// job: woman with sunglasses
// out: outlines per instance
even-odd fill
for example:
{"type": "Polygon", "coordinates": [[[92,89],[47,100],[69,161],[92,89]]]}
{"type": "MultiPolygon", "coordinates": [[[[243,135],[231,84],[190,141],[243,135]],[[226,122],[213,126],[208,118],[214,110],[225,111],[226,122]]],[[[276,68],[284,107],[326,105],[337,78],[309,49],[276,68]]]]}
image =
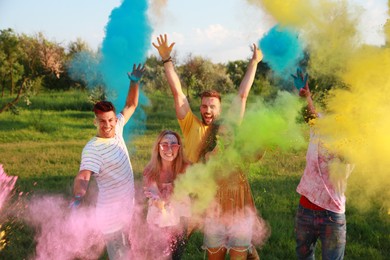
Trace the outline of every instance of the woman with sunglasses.
{"type": "Polygon", "coordinates": [[[173,200],[172,197],[174,186],[174,181],[180,174],[184,174],[190,163],[187,160],[184,155],[181,138],[178,133],[168,130],[164,130],[159,134],[153,147],[150,161],[145,168],[143,177],[144,189],[144,193],[148,200],[148,204],[147,221],[149,225],[151,236],[153,241],[149,241],[149,245],[150,253],[154,254],[161,259],[161,255],[165,255],[165,259],[180,259],[184,246],[186,234],[186,218],[190,217],[190,198],[186,197],[173,200]]]}

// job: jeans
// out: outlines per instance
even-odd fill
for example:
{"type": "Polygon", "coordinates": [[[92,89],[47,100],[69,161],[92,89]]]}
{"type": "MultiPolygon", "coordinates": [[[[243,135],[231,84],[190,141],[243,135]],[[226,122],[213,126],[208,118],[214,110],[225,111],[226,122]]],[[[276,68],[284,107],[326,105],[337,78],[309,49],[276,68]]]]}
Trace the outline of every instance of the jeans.
{"type": "Polygon", "coordinates": [[[321,241],[322,247],[322,260],[330,259],[329,260],[343,259],[345,250],[346,240],[346,221],[345,214],[339,214],[326,210],[320,211],[307,209],[299,205],[295,220],[296,250],[296,252],[298,259],[315,259],[315,248],[318,237],[321,241]]]}

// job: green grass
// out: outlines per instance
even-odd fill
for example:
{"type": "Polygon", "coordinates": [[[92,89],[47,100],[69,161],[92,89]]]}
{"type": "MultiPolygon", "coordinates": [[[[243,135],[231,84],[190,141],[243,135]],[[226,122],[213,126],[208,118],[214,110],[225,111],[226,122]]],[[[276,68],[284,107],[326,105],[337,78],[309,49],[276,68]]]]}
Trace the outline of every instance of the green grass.
{"type": "MultiPolygon", "coordinates": [[[[8,174],[18,176],[15,194],[22,192],[28,196],[39,193],[62,194],[69,197],[73,180],[78,170],[82,148],[96,132],[90,105],[87,100],[87,93],[77,91],[44,93],[32,98],[32,105],[28,108],[22,105],[18,116],[7,113],[0,114],[0,162],[8,174]]],[[[248,176],[257,208],[272,230],[270,238],[259,252],[262,259],[295,259],[294,218],[299,197],[295,190],[305,165],[305,149],[294,151],[282,151],[275,149],[267,151],[263,159],[248,166],[248,176]]],[[[376,205],[369,212],[360,212],[347,203],[347,238],[346,259],[387,259],[390,254],[390,217],[385,210],[376,205]]],[[[143,169],[149,159],[152,146],[157,134],[164,129],[180,130],[175,116],[172,98],[158,93],[149,96],[152,105],[143,108],[147,116],[145,131],[132,137],[128,145],[136,180],[141,179],[143,169]]],[[[34,236],[35,230],[15,219],[4,219],[0,214],[0,219],[3,223],[1,230],[5,230],[7,245],[0,253],[0,259],[26,259],[32,255],[35,247],[34,236]]],[[[183,259],[203,259],[204,253],[201,249],[202,241],[202,234],[198,232],[191,237],[183,259]]],[[[193,100],[193,106],[196,113],[198,105],[197,100],[193,100]]],[[[320,248],[318,247],[316,254],[320,260],[320,248]]]]}

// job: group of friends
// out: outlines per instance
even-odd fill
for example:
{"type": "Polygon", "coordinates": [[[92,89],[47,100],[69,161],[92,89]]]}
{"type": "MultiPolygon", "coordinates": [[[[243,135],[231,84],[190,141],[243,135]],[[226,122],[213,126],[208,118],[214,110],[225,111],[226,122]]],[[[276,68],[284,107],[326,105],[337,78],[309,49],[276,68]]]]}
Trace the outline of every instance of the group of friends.
{"type": "MultiPolygon", "coordinates": [[[[217,186],[216,194],[200,220],[192,218],[191,203],[197,197],[190,194],[173,200],[175,181],[193,165],[207,162],[225,150],[220,147],[220,139],[226,136],[232,136],[228,132],[233,130],[221,120],[221,94],[213,90],[205,91],[201,94],[200,119],[194,114],[184,93],[171,56],[174,43],[168,44],[167,35],[160,35],[153,45],[157,50],[162,60],[167,80],[174,99],[176,115],[183,139],[179,133],[168,129],[159,133],[153,146],[150,160],[143,171],[143,193],[148,202],[146,221],[150,228],[148,232],[154,232],[165,235],[159,237],[161,246],[154,252],[145,252],[142,256],[134,255],[130,234],[135,195],[134,178],[128,151],[123,136],[124,126],[134,113],[138,104],[139,90],[139,83],[145,70],[145,66],[134,64],[132,72],[128,73],[130,84],[124,108],[118,114],[110,101],[98,101],[93,108],[95,116],[94,124],[97,128],[97,135],[90,140],[83,149],[79,172],[74,181],[72,205],[79,205],[86,194],[91,176],[95,178],[99,190],[96,205],[96,214],[100,229],[104,237],[107,253],[110,259],[155,259],[156,254],[160,259],[181,259],[186,243],[194,230],[201,230],[204,235],[203,246],[208,259],[224,259],[228,253],[231,259],[260,259],[255,247],[256,243],[254,238],[257,232],[267,233],[268,227],[257,212],[249,183],[243,170],[238,167],[223,169],[215,174],[217,186]]],[[[296,191],[301,195],[295,220],[296,254],[298,259],[314,259],[314,252],[317,240],[321,239],[323,259],[343,259],[346,241],[345,198],[345,182],[350,172],[351,167],[346,167],[346,173],[339,186],[330,181],[329,163],[337,157],[326,150],[316,129],[312,126],[310,141],[306,159],[307,164],[296,191]]],[[[253,43],[253,53],[237,93],[233,99],[228,112],[232,115],[234,127],[238,127],[245,114],[246,102],[255,77],[256,69],[263,56],[261,51],[253,43]]],[[[299,95],[307,100],[308,113],[311,118],[322,117],[315,109],[311,95],[307,78],[299,70],[294,77],[294,83],[299,89],[299,95]]],[[[223,145],[231,145],[233,139],[223,145]]]]}

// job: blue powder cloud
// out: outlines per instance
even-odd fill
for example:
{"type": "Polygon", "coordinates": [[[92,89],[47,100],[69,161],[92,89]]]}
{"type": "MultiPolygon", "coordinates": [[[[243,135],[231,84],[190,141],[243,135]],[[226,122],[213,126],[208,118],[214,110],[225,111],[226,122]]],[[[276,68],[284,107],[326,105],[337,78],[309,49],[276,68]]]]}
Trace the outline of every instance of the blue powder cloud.
{"type": "MultiPolygon", "coordinates": [[[[124,106],[129,88],[130,80],[128,79],[127,72],[131,72],[134,64],[145,63],[147,56],[147,52],[150,46],[152,29],[147,18],[148,0],[124,0],[121,5],[112,11],[105,29],[106,33],[102,43],[101,49],[97,55],[89,52],[81,52],[77,54],[69,64],[70,76],[74,79],[83,81],[90,89],[99,86],[105,86],[109,101],[114,103],[118,113],[124,106]]],[[[147,105],[149,102],[141,87],[138,107],[130,120],[125,127],[124,136],[126,140],[130,139],[132,135],[136,133],[141,134],[145,129],[146,115],[142,108],[143,105],[147,105]]]]}
{"type": "Polygon", "coordinates": [[[263,61],[267,63],[278,77],[285,79],[290,76],[290,74],[295,72],[297,66],[300,60],[304,57],[302,45],[298,38],[297,34],[294,30],[276,25],[260,39],[259,44],[264,56],[263,61]]]}
{"type": "Polygon", "coordinates": [[[75,80],[79,80],[86,84],[87,88],[93,88],[97,86],[102,86],[104,85],[99,68],[100,59],[98,55],[89,51],[82,51],[77,53],[69,63],[68,69],[70,77],[75,80]]]}
{"type": "MultiPolygon", "coordinates": [[[[102,44],[101,53],[102,51],[102,59],[99,67],[109,94],[114,93],[109,99],[113,102],[119,112],[124,106],[130,83],[126,72],[131,72],[134,64],[145,63],[148,50],[150,46],[152,29],[147,18],[148,0],[124,0],[121,5],[113,10],[109,18],[109,22],[106,26],[106,34],[102,44]]],[[[125,127],[125,133],[132,134],[136,131],[141,132],[145,126],[146,115],[140,106],[147,104],[148,100],[142,90],[141,86],[139,105],[135,113],[125,127]]],[[[128,134],[124,138],[129,139],[128,134]]]]}

